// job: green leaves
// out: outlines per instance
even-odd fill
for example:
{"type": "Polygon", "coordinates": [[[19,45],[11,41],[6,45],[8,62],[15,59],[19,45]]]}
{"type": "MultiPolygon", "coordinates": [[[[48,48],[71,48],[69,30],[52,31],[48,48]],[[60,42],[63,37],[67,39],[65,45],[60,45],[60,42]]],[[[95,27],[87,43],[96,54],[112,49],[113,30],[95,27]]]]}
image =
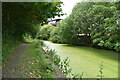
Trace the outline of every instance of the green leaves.
{"type": "Polygon", "coordinates": [[[81,43],[86,43],[83,45],[90,44],[91,39],[93,41],[92,45],[96,45],[101,47],[118,51],[119,47],[115,47],[118,46],[118,42],[120,42],[120,32],[119,19],[119,15],[120,11],[118,11],[118,7],[116,7],[116,3],[98,2],[91,2],[84,3],[86,2],[80,2],[82,3],[77,3],[77,4],[73,9],[71,15],[69,16],[58,25],[58,31],[60,35],[60,38],[65,42],[69,44],[77,44],[77,45],[81,43]],[[84,36],[80,36],[82,34],[84,34],[84,36]],[[88,36],[84,38],[83,37],[85,36],[88,36]],[[87,38],[90,37],[92,38],[87,38]],[[88,42],[90,43],[87,43],[88,42]]]}
{"type": "Polygon", "coordinates": [[[24,41],[24,37],[25,35],[29,35],[33,37],[31,38],[35,38],[38,30],[39,30],[40,23],[41,25],[42,23],[47,21],[47,18],[51,18],[55,16],[63,14],[61,10],[61,4],[63,3],[59,2],[6,2],[4,3],[3,1],[2,6],[2,40],[3,38],[2,45],[4,46],[3,49],[3,55],[4,53],[3,57],[6,58],[6,56],[10,54],[10,53],[13,49],[14,46],[22,41],[24,41]]]}
{"type": "Polygon", "coordinates": [[[50,36],[50,33],[54,28],[55,27],[50,24],[47,25],[45,25],[41,27],[38,34],[37,33],[37,37],[42,38],[40,39],[48,40],[50,36]]]}
{"type": "Polygon", "coordinates": [[[26,34],[35,35],[38,29],[38,25],[42,24],[42,23],[47,21],[47,18],[51,18],[58,15],[60,16],[62,13],[61,8],[61,4],[63,3],[59,2],[41,2],[35,3],[37,2],[32,2],[24,3],[26,2],[15,3],[11,2],[13,3],[3,3],[2,7],[3,9],[2,17],[3,19],[3,30],[5,33],[3,34],[6,34],[7,31],[10,32],[11,35],[15,35],[15,37],[17,36],[21,37],[26,34]]]}

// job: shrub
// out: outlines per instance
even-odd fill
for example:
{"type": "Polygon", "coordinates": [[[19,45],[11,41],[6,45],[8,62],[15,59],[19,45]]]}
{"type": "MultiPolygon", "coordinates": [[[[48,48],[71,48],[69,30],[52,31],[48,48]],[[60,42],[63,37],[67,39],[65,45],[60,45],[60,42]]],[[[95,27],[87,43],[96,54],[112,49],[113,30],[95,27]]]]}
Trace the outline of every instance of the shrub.
{"type": "Polygon", "coordinates": [[[61,43],[60,38],[58,32],[58,28],[56,27],[51,31],[50,36],[50,41],[54,42],[55,43],[61,43]]]}
{"type": "Polygon", "coordinates": [[[49,24],[47,25],[45,25],[41,27],[39,32],[37,36],[39,39],[48,40],[50,36],[51,31],[54,29],[54,26],[53,26],[49,24]]]}

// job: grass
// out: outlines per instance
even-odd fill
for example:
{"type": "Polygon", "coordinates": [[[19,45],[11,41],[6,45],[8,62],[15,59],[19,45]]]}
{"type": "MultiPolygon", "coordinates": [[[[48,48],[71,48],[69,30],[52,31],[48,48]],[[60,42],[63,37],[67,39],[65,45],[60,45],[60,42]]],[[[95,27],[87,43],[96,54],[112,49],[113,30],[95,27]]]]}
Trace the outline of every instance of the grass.
{"type": "Polygon", "coordinates": [[[29,78],[55,78],[55,73],[54,75],[55,71],[52,67],[51,63],[47,61],[45,57],[46,57],[44,53],[44,51],[41,47],[40,45],[42,44],[39,42],[35,42],[35,41],[31,43],[28,47],[26,52],[23,56],[23,62],[21,62],[23,65],[25,71],[26,69],[25,73],[26,71],[26,76],[29,78]],[[29,69],[31,70],[26,70],[29,69]]]}

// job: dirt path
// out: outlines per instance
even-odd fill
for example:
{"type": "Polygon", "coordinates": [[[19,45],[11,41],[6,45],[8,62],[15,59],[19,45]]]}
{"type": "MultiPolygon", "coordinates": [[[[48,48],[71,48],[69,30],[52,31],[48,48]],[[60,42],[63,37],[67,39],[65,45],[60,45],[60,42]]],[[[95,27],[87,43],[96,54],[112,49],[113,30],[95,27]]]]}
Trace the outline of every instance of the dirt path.
{"type": "Polygon", "coordinates": [[[26,49],[29,44],[30,43],[24,43],[18,47],[12,54],[9,58],[8,62],[7,63],[2,69],[2,77],[5,78],[19,78],[25,74],[25,73],[22,72],[24,71],[20,71],[20,66],[18,65],[22,63],[20,63],[21,61],[20,60],[22,59],[22,55],[25,53],[26,49]]]}
{"type": "MultiPolygon", "coordinates": [[[[11,55],[12,56],[10,56],[8,61],[2,69],[2,78],[29,78],[29,77],[25,75],[27,71],[33,70],[30,68],[25,68],[26,63],[25,65],[24,62],[24,58],[23,58],[25,53],[26,53],[27,48],[29,44],[30,43],[24,43],[18,47],[11,55]]],[[[56,71],[55,75],[57,79],[58,78],[66,78],[56,65],[52,64],[52,66],[56,71]]]]}

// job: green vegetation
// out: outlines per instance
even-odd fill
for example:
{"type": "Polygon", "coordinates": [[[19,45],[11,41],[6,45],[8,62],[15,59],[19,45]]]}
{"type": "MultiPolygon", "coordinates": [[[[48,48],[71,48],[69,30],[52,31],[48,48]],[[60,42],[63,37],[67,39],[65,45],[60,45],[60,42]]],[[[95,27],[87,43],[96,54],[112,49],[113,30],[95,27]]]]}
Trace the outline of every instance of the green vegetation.
{"type": "Polygon", "coordinates": [[[117,53],[113,52],[108,52],[104,50],[102,51],[97,50],[93,50],[93,48],[87,47],[78,47],[74,46],[74,48],[72,48],[68,45],[74,45],[88,46],[100,48],[113,50],[117,52],[120,52],[120,19],[119,20],[120,9],[119,2],[85,2],[77,3],[77,4],[73,9],[71,14],[65,19],[61,22],[57,24],[57,27],[50,25],[51,24],[45,25],[47,22],[48,17],[49,18],[54,18],[55,16],[59,16],[63,15],[61,7],[62,2],[31,2],[27,3],[23,2],[15,3],[17,2],[12,2],[10,3],[6,2],[2,4],[3,11],[2,12],[3,27],[2,30],[3,30],[2,35],[2,56],[3,61],[6,61],[10,55],[15,49],[16,47],[22,43],[27,41],[31,41],[31,43],[28,47],[27,50],[23,56],[24,59],[21,62],[25,71],[26,74],[23,76],[27,76],[30,78],[56,78],[55,73],[57,72],[52,68],[52,63],[58,66],[62,72],[64,74],[68,77],[76,78],[77,77],[82,78],[84,75],[83,71],[84,72],[88,72],[89,75],[86,73],[85,77],[95,77],[97,76],[97,72],[95,71],[98,71],[98,77],[103,78],[103,75],[110,77],[112,76],[115,77],[117,76],[117,69],[113,69],[117,66],[117,53]],[[56,43],[62,43],[69,44],[67,45],[66,45],[58,44],[63,46],[62,47],[58,47],[51,44],[52,48],[58,49],[59,55],[62,55],[64,59],[61,62],[61,58],[56,54],[55,50],[47,50],[47,51],[42,49],[43,45],[43,42],[38,40],[34,41],[36,38],[44,40],[49,40],[56,43]],[[99,72],[98,69],[99,63],[101,62],[104,61],[105,65],[101,64],[99,72]],[[79,73],[78,74],[74,74],[73,72],[77,72],[81,72],[81,76],[79,73]],[[71,62],[66,58],[68,56],[71,61],[71,62]],[[71,70],[70,65],[75,69],[71,70]],[[88,70],[86,70],[91,68],[95,68],[94,69],[88,70]],[[104,72],[103,69],[104,65],[105,67],[104,72]],[[93,72],[94,70],[94,74],[90,74],[93,72]],[[28,70],[27,68],[31,69],[32,70],[28,70]],[[111,72],[112,69],[113,75],[111,72]],[[77,67],[76,65],[77,62],[77,67]],[[85,65],[83,66],[80,65],[85,65]]]}
{"type": "Polygon", "coordinates": [[[61,43],[60,37],[57,35],[59,35],[58,32],[58,27],[56,27],[51,31],[50,36],[50,41],[54,42],[55,43],[61,43]]]}
{"type": "Polygon", "coordinates": [[[49,40],[55,43],[62,43],[59,36],[57,35],[59,35],[58,32],[58,27],[56,27],[51,24],[46,24],[42,26],[41,25],[40,29],[37,34],[37,38],[40,39],[45,40],[49,40]]]}
{"type": "Polygon", "coordinates": [[[106,2],[86,2],[82,2],[80,3],[79,3],[74,7],[70,16],[69,16],[58,25],[58,30],[60,38],[63,42],[70,44],[80,45],[91,46],[100,47],[106,49],[111,49],[116,51],[120,51],[120,23],[119,16],[120,10],[119,12],[119,7],[117,6],[119,2],[114,3],[113,1],[112,3],[106,2]]]}
{"type": "MultiPolygon", "coordinates": [[[[49,39],[51,41],[57,43],[66,43],[71,45],[75,45],[90,46],[101,48],[114,50],[118,52],[120,51],[120,24],[119,13],[120,13],[119,9],[120,9],[118,5],[119,2],[103,2],[80,2],[82,3],[77,3],[77,4],[73,9],[71,14],[65,19],[62,22],[58,23],[57,27],[51,30],[50,28],[49,31],[42,31],[43,33],[41,34],[45,34],[49,33],[48,36],[49,36],[47,40],[49,39]]],[[[44,25],[43,28],[45,28],[44,25]]],[[[47,37],[46,34],[45,37],[47,37]]]]}
{"type": "Polygon", "coordinates": [[[45,25],[41,27],[39,33],[38,32],[37,36],[39,39],[48,40],[50,36],[50,33],[54,28],[55,27],[50,24],[46,25],[45,25]]]}
{"type": "Polygon", "coordinates": [[[21,67],[25,68],[26,75],[25,73],[24,76],[27,76],[29,78],[55,78],[55,73],[54,75],[55,71],[53,68],[51,63],[46,59],[46,55],[43,53],[45,53],[43,49],[42,48],[43,43],[40,41],[35,41],[31,43],[30,44],[27,49],[27,50],[23,56],[23,59],[20,65],[23,64],[23,66],[21,67]],[[27,70],[30,68],[32,70],[27,70]]]}
{"type": "Polygon", "coordinates": [[[67,58],[62,61],[61,60],[60,67],[60,68],[62,72],[63,73],[67,76],[70,77],[74,77],[72,76],[71,75],[71,70],[72,70],[69,66],[69,64],[70,60],[68,60],[68,56],[67,58]]]}
{"type": "Polygon", "coordinates": [[[55,50],[47,50],[45,51],[46,57],[46,58],[51,59],[58,67],[61,60],[60,57],[56,54],[55,50]]]}
{"type": "Polygon", "coordinates": [[[41,25],[45,23],[46,23],[47,19],[52,17],[59,16],[63,14],[61,9],[61,5],[59,5],[63,3],[61,2],[42,2],[44,3],[40,2],[26,2],[28,3],[22,2],[12,2],[8,3],[10,2],[6,2],[4,3],[3,1],[2,6],[2,23],[3,21],[2,26],[3,26],[2,29],[2,42],[3,40],[2,44],[3,48],[2,46],[3,56],[3,61],[6,60],[8,55],[12,52],[15,47],[16,49],[16,46],[20,45],[18,44],[25,41],[24,37],[27,35],[31,36],[31,38],[35,38],[37,33],[40,26],[41,25]]]}

